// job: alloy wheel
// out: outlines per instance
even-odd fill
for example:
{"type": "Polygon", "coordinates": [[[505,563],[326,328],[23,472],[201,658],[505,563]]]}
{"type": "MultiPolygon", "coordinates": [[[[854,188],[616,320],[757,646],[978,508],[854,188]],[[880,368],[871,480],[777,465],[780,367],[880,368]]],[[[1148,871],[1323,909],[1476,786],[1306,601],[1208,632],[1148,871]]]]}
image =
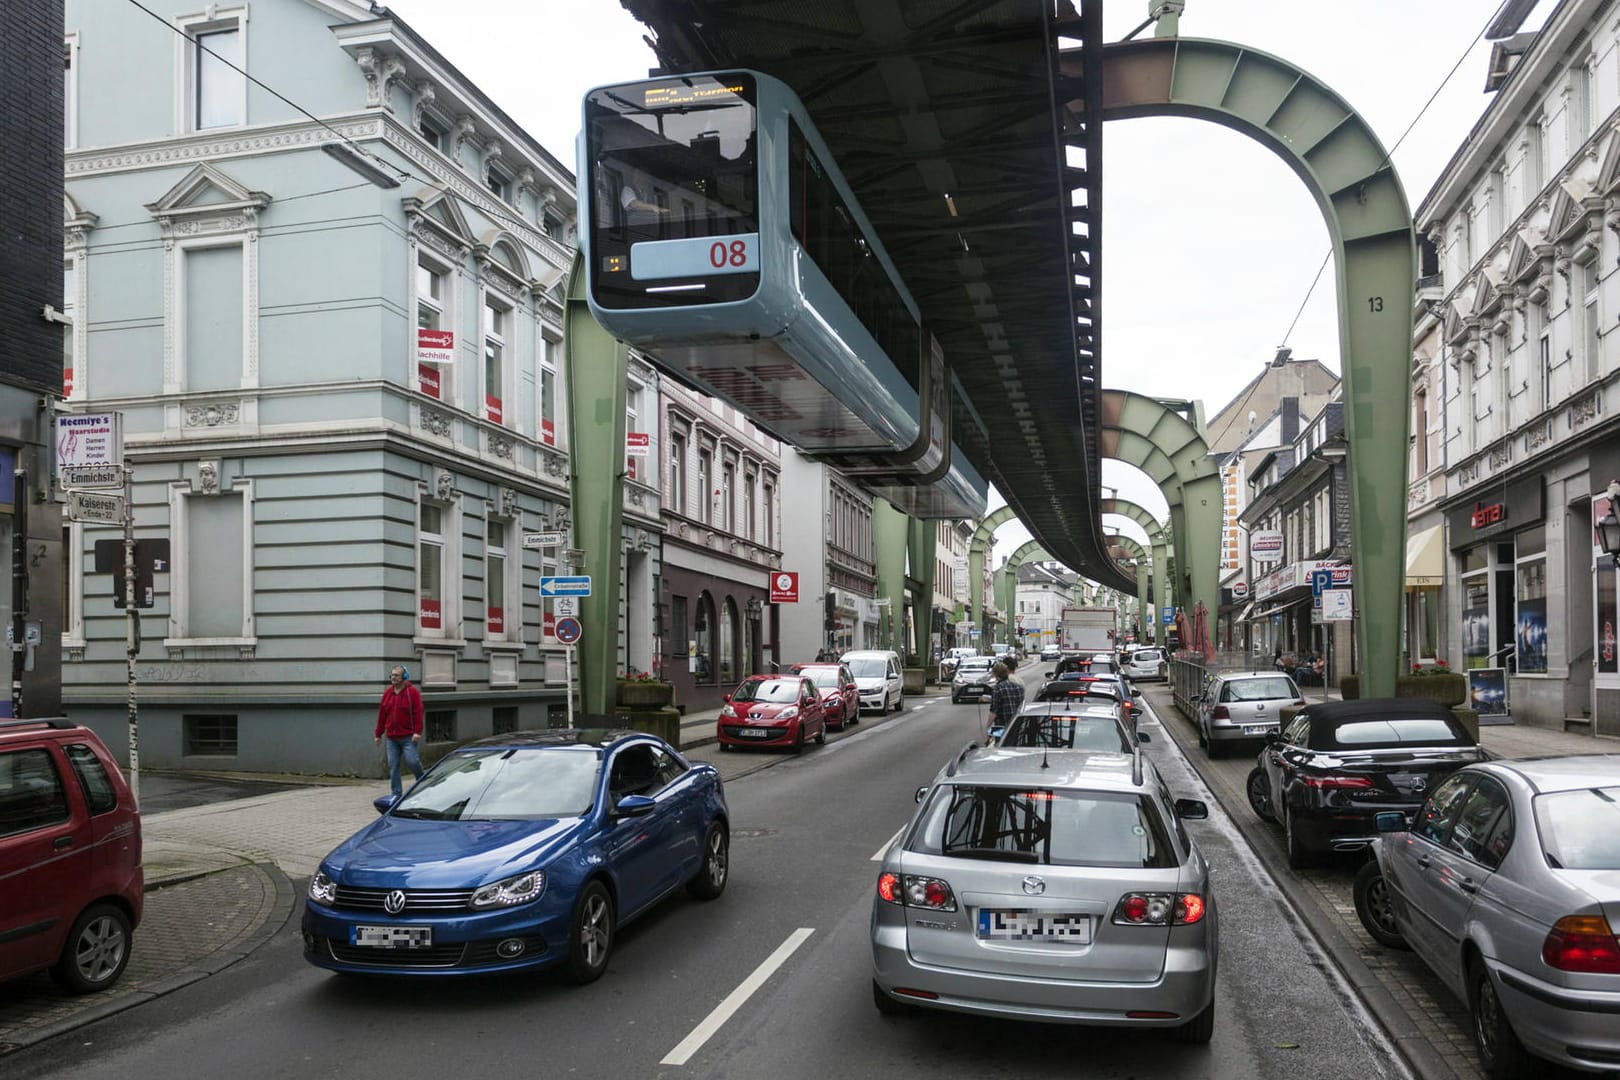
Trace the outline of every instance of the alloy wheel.
{"type": "Polygon", "coordinates": [[[97,984],[106,981],[121,968],[129,941],[123,930],[111,916],[104,914],[94,919],[86,925],[74,944],[74,963],[87,983],[97,984]]]}

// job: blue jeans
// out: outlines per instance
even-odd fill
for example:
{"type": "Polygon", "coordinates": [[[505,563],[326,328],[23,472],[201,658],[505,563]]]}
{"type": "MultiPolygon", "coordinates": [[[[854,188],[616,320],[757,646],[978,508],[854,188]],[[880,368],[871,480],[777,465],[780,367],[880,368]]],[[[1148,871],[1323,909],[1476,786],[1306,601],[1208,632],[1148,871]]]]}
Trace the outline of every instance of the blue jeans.
{"type": "Polygon", "coordinates": [[[402,793],[401,759],[403,753],[405,763],[419,781],[424,773],[417,746],[410,736],[401,739],[390,737],[384,738],[392,794],[398,796],[402,793]]]}

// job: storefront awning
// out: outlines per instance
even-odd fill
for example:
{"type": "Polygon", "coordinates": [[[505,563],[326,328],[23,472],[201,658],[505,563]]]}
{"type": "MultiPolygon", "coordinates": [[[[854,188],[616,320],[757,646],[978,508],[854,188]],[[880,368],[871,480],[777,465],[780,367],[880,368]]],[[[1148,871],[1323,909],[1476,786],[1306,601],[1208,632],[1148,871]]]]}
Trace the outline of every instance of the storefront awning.
{"type": "Polygon", "coordinates": [[[1405,585],[1406,589],[1438,588],[1442,585],[1444,569],[1444,544],[1442,536],[1443,527],[1437,525],[1408,537],[1406,558],[1405,585]]]}
{"type": "Polygon", "coordinates": [[[1251,602],[1244,605],[1240,612],[1236,615],[1234,621],[1239,622],[1248,621],[1251,616],[1254,604],[1251,602]]]}
{"type": "Polygon", "coordinates": [[[1307,602],[1312,598],[1306,595],[1269,606],[1253,613],[1250,619],[1258,619],[1277,614],[1288,609],[1307,602]]]}

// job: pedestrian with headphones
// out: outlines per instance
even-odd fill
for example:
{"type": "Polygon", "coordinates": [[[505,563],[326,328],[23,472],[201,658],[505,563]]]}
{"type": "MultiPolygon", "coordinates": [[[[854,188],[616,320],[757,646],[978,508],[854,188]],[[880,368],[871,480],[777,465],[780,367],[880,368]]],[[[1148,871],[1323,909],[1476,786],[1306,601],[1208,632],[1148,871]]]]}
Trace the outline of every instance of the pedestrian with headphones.
{"type": "Polygon", "coordinates": [[[380,744],[386,738],[386,752],[392,793],[396,798],[402,794],[401,756],[418,781],[424,773],[418,749],[424,727],[424,705],[419,691],[410,683],[407,669],[402,664],[391,668],[389,687],[383,691],[373,740],[380,744]]]}

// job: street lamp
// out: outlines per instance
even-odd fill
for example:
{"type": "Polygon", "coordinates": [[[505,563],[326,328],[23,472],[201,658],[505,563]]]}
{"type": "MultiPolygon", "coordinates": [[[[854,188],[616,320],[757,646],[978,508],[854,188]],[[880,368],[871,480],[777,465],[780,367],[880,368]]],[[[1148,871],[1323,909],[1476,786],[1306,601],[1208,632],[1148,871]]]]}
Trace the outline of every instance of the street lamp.
{"type": "Polygon", "coordinates": [[[757,597],[750,597],[746,602],[746,607],[747,615],[750,620],[757,621],[761,618],[763,607],[762,601],[757,597]]]}
{"type": "Polygon", "coordinates": [[[1596,524],[1600,544],[1605,554],[1609,555],[1615,566],[1620,569],[1620,518],[1617,518],[1616,506],[1620,501],[1620,480],[1610,481],[1607,489],[1608,501],[1608,508],[1605,514],[1596,524]]]}

